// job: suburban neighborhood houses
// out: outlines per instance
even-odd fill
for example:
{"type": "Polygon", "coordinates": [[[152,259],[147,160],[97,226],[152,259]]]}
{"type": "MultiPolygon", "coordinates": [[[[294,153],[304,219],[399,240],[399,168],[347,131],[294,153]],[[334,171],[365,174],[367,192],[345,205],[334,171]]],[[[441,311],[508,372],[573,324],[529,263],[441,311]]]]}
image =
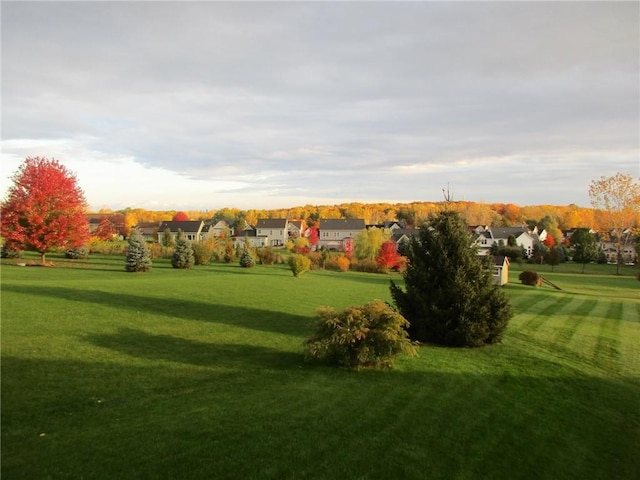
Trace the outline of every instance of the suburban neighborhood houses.
{"type": "MultiPolygon", "coordinates": [[[[141,222],[133,227],[149,241],[162,242],[163,236],[168,234],[173,242],[181,230],[186,239],[195,243],[220,238],[230,238],[236,247],[247,245],[252,248],[267,247],[284,247],[290,241],[299,238],[309,238],[312,232],[305,220],[280,218],[257,219],[256,225],[242,225],[237,228],[231,221],[219,220],[208,223],[202,220],[141,222]]],[[[386,237],[398,245],[418,235],[420,230],[416,228],[407,228],[404,221],[386,221],[379,224],[366,224],[363,218],[343,218],[339,219],[319,219],[317,223],[317,242],[311,248],[345,252],[352,251],[358,236],[369,229],[382,229],[386,237]]],[[[541,245],[548,237],[548,231],[526,226],[513,226],[509,227],[482,225],[470,225],[469,229],[480,256],[493,255],[497,246],[516,246],[522,249],[524,260],[533,256],[537,246],[541,245]]],[[[87,214],[90,231],[93,235],[105,221],[109,223],[114,234],[121,237],[125,237],[125,226],[124,217],[119,214],[87,214]]],[[[596,237],[604,261],[614,264],[617,260],[618,245],[608,235],[601,235],[591,230],[596,237]]],[[[621,262],[628,264],[637,263],[637,257],[631,230],[623,232],[627,240],[621,248],[621,262]]],[[[567,244],[575,229],[562,231],[562,243],[567,244]]]]}

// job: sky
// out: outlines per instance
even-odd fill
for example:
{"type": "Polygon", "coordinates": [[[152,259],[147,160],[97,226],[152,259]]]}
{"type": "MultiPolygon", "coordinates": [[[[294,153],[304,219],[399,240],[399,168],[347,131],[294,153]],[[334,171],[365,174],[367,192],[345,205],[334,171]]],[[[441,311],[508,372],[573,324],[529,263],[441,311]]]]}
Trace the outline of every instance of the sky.
{"type": "Polygon", "coordinates": [[[1,192],[3,199],[12,183],[11,177],[28,155],[55,158],[75,173],[91,209],[208,210],[223,208],[264,209],[348,203],[443,201],[442,188],[449,188],[454,200],[525,205],[589,205],[588,189],[591,181],[620,172],[640,176],[640,2],[140,2],[1,2],[1,192]]]}

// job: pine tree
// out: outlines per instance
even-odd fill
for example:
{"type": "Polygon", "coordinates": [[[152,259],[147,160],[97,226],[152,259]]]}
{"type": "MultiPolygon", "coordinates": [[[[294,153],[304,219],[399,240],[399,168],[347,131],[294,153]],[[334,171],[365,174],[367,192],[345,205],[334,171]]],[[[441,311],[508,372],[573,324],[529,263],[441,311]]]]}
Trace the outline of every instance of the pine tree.
{"type": "Polygon", "coordinates": [[[251,268],[255,266],[255,260],[249,250],[245,248],[242,253],[239,260],[239,264],[244,268],[251,268]]]}
{"type": "Polygon", "coordinates": [[[185,237],[183,231],[178,231],[175,249],[171,259],[172,268],[183,269],[193,268],[195,262],[193,249],[190,243],[185,237]]]}
{"type": "Polygon", "coordinates": [[[129,237],[125,269],[129,272],[145,272],[151,269],[152,262],[150,253],[146,245],[146,242],[140,233],[134,230],[129,237]]]}
{"type": "Polygon", "coordinates": [[[475,347],[499,341],[512,314],[508,301],[499,287],[493,285],[489,263],[477,256],[477,247],[472,244],[472,240],[465,224],[457,212],[448,210],[429,217],[428,226],[422,227],[419,238],[412,239],[407,252],[408,262],[404,276],[406,292],[391,281],[391,294],[400,312],[409,322],[409,335],[414,340],[461,347],[475,347]]]}

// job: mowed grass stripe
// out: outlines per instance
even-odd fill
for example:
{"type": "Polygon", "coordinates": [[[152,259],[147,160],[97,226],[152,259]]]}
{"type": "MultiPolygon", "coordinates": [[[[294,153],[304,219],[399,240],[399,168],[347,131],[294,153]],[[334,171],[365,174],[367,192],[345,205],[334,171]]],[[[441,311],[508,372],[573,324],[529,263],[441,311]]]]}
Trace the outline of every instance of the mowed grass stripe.
{"type": "Polygon", "coordinates": [[[527,324],[540,314],[540,312],[554,305],[557,301],[557,297],[547,294],[542,294],[537,292],[533,292],[533,296],[537,297],[537,301],[528,305],[525,309],[514,308],[514,316],[510,323],[509,328],[511,332],[519,332],[525,328],[527,324]]]}
{"type": "Polygon", "coordinates": [[[619,367],[620,353],[619,349],[620,343],[620,327],[623,317],[623,307],[621,302],[610,302],[608,311],[605,316],[600,322],[600,326],[593,351],[592,357],[595,363],[601,366],[608,366],[615,365],[619,372],[619,367]]]}
{"type": "Polygon", "coordinates": [[[531,316],[522,326],[522,330],[531,333],[535,332],[545,323],[560,315],[570,305],[574,298],[563,296],[561,297],[549,297],[553,299],[553,301],[545,306],[536,314],[531,316]]]}
{"type": "Polygon", "coordinates": [[[585,320],[588,315],[598,306],[598,300],[592,299],[586,299],[572,311],[557,328],[554,338],[554,342],[560,345],[568,345],[576,333],[577,329],[585,320]]]}

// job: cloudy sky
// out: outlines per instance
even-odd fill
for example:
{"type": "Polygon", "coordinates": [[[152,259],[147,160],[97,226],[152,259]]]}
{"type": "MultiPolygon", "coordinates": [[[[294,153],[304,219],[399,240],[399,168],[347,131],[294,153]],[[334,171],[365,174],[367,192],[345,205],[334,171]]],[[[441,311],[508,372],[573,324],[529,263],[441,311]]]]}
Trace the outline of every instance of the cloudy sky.
{"type": "Polygon", "coordinates": [[[349,202],[439,201],[448,184],[456,200],[589,206],[588,187],[591,180],[621,172],[639,176],[640,112],[640,4],[636,2],[312,2],[1,2],[2,136],[2,195],[11,183],[9,178],[26,156],[53,156],[75,172],[91,207],[166,209],[269,208],[349,202]]]}

